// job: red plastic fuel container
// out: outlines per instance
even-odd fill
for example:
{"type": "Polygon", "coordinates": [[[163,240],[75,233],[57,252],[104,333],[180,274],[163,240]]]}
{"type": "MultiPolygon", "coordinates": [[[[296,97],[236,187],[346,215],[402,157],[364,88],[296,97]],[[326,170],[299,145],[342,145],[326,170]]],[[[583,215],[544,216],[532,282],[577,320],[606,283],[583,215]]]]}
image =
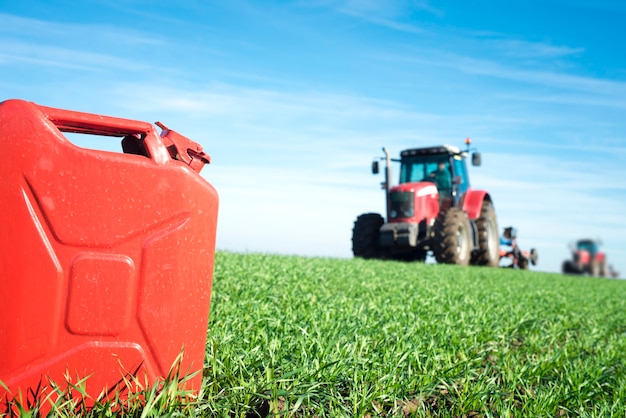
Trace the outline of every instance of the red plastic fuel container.
{"type": "Polygon", "coordinates": [[[214,258],[218,202],[217,192],[198,172],[210,160],[199,145],[159,123],[160,134],[151,123],[47,107],[20,100],[8,100],[0,103],[0,149],[4,152],[0,164],[0,376],[0,405],[13,396],[25,403],[28,391],[52,380],[62,386],[68,375],[73,382],[86,377],[86,391],[92,397],[119,388],[125,376],[135,375],[139,381],[153,383],[166,376],[182,352],[182,361],[178,365],[181,376],[201,371],[184,384],[192,393],[200,388],[206,345],[214,258]],[[108,137],[123,153],[82,148],[69,141],[64,132],[83,134],[88,143],[91,135],[108,137]]]}

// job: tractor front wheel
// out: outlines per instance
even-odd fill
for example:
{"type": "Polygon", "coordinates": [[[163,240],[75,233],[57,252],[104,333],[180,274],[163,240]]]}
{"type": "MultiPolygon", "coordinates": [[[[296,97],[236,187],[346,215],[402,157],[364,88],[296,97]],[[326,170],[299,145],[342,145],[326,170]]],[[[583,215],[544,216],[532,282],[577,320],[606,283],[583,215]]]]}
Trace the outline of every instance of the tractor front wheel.
{"type": "Polygon", "coordinates": [[[570,260],[565,260],[562,266],[562,270],[563,274],[574,274],[578,275],[584,273],[570,260]]]}
{"type": "Polygon", "coordinates": [[[589,263],[587,267],[587,271],[590,276],[594,277],[598,277],[599,275],[600,267],[598,262],[594,259],[592,259],[589,263]]]}
{"type": "Polygon", "coordinates": [[[484,201],[482,205],[480,216],[476,221],[476,227],[478,235],[478,248],[472,256],[471,264],[476,265],[481,265],[493,267],[497,267],[499,260],[499,242],[498,229],[495,211],[490,201],[484,201]]]}
{"type": "Polygon", "coordinates": [[[454,207],[444,213],[439,215],[435,224],[433,250],[437,263],[464,265],[468,265],[470,260],[471,244],[471,234],[469,221],[464,211],[454,207]]]}
{"type": "Polygon", "coordinates": [[[381,252],[378,244],[379,232],[380,228],[384,223],[382,216],[376,213],[367,213],[359,216],[354,223],[352,239],[353,256],[367,259],[374,258],[380,258],[381,252]]]}

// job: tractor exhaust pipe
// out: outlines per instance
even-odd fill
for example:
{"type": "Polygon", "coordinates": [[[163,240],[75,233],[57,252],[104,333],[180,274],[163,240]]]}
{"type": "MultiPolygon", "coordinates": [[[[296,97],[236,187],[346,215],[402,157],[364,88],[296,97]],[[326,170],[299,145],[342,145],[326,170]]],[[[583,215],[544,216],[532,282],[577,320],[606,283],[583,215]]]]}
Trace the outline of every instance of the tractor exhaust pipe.
{"type": "Polygon", "coordinates": [[[390,183],[392,175],[391,161],[390,154],[384,146],[382,149],[385,154],[385,180],[384,187],[386,199],[386,220],[389,221],[390,217],[391,204],[389,191],[391,187],[390,183]]]}

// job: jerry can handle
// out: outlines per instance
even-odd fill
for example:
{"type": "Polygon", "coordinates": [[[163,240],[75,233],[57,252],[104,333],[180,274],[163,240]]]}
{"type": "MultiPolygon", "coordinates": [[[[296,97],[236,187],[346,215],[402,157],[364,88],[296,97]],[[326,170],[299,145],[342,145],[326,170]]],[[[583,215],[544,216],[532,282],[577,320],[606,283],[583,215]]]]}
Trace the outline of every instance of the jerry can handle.
{"type": "Polygon", "coordinates": [[[115,117],[68,110],[36,105],[45,115],[48,120],[56,126],[59,131],[84,134],[119,137],[124,137],[123,141],[127,139],[143,141],[149,158],[159,164],[166,164],[172,159],[184,162],[194,170],[199,173],[203,166],[210,163],[210,157],[204,153],[200,145],[170,129],[160,122],[155,123],[162,131],[160,136],[153,125],[147,122],[115,117]]]}

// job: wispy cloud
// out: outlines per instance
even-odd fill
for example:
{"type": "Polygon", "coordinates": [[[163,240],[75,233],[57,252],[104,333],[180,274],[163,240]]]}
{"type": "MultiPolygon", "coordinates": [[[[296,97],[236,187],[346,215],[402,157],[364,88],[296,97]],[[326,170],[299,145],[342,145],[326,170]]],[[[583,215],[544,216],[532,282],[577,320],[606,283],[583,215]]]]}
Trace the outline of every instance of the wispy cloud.
{"type": "MultiPolygon", "coordinates": [[[[465,55],[455,52],[425,48],[411,48],[399,53],[390,53],[372,52],[372,58],[406,66],[411,64],[417,68],[426,68],[438,67],[465,74],[524,83],[548,88],[555,91],[560,90],[572,92],[582,92],[591,94],[605,99],[596,99],[596,103],[606,106],[624,107],[622,98],[626,93],[626,82],[571,74],[565,71],[550,71],[539,65],[534,68],[526,68],[504,64],[495,59],[478,58],[471,55],[465,55]]],[[[545,91],[538,98],[545,100],[545,91]]],[[[589,95],[583,100],[590,100],[589,95]]]]}
{"type": "Polygon", "coordinates": [[[123,45],[127,47],[135,45],[143,45],[155,47],[167,45],[166,39],[155,34],[149,34],[130,28],[122,28],[111,25],[79,23],[59,22],[22,17],[14,15],[0,13],[0,20],[2,24],[0,28],[0,36],[10,36],[12,40],[16,37],[24,39],[38,39],[46,43],[53,43],[63,40],[76,45],[93,42],[115,46],[123,45]]]}
{"type": "Polygon", "coordinates": [[[162,38],[130,29],[104,25],[46,21],[0,13],[0,65],[18,65],[25,64],[76,70],[101,72],[107,70],[123,70],[127,72],[143,71],[152,66],[146,60],[134,58],[121,53],[118,46],[122,45],[126,48],[154,48],[167,46],[168,42],[162,38]]]}
{"type": "MultiPolygon", "coordinates": [[[[424,12],[436,15],[443,15],[442,10],[432,6],[430,1],[376,0],[321,0],[317,4],[339,10],[344,13],[363,18],[374,15],[382,18],[382,22],[389,22],[393,19],[399,19],[406,18],[417,12],[424,12]]],[[[403,26],[399,27],[392,26],[400,30],[404,30],[403,26]]]]}
{"type": "Polygon", "coordinates": [[[494,53],[504,56],[519,58],[557,58],[579,56],[585,52],[585,49],[580,47],[559,46],[540,42],[530,42],[525,40],[502,38],[485,39],[487,47],[495,50],[494,53]]]}
{"type": "Polygon", "coordinates": [[[357,10],[346,8],[337,9],[342,13],[358,18],[367,22],[404,32],[417,34],[421,34],[425,32],[425,30],[413,24],[402,23],[391,19],[386,19],[378,17],[374,15],[364,14],[362,10],[357,10]]]}
{"type": "Polygon", "coordinates": [[[317,126],[323,129],[325,121],[333,126],[350,125],[359,120],[363,122],[375,120],[380,123],[387,121],[408,120],[419,122],[436,119],[437,115],[412,111],[400,103],[355,95],[348,95],[329,92],[294,90],[294,91],[257,88],[248,88],[220,83],[213,83],[188,89],[140,84],[125,85],[117,84],[115,96],[120,97],[120,102],[130,107],[134,106],[151,111],[184,112],[205,115],[239,115],[238,119],[242,121],[262,119],[269,125],[288,120],[306,127],[317,126]]]}
{"type": "Polygon", "coordinates": [[[375,25],[385,27],[392,30],[412,34],[423,34],[429,31],[411,22],[411,17],[417,13],[424,13],[440,17],[444,14],[442,10],[433,6],[427,1],[415,1],[411,2],[392,0],[322,0],[316,4],[336,10],[340,13],[369,23],[375,25]]]}
{"type": "Polygon", "coordinates": [[[30,43],[15,41],[7,41],[0,39],[0,65],[9,65],[32,64],[47,67],[53,67],[77,70],[86,70],[99,72],[105,69],[123,69],[126,71],[144,71],[149,67],[145,64],[139,63],[133,60],[107,54],[53,46],[43,45],[37,45],[30,43]]]}

